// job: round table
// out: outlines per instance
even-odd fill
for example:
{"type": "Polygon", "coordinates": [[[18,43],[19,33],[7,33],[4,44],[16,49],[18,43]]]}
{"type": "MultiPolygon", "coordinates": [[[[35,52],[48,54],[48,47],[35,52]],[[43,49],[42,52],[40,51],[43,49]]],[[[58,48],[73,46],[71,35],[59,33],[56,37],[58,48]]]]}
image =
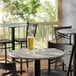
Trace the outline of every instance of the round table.
{"type": "Polygon", "coordinates": [[[14,60],[20,58],[27,59],[33,59],[34,61],[34,76],[43,76],[41,75],[40,66],[40,60],[43,59],[57,59],[63,56],[64,54],[64,52],[58,49],[52,48],[49,49],[47,48],[43,49],[34,49],[33,52],[29,52],[29,51],[30,50],[26,49],[15,50],[9,53],[9,56],[11,56],[13,60],[14,63],[16,61],[14,60]]]}

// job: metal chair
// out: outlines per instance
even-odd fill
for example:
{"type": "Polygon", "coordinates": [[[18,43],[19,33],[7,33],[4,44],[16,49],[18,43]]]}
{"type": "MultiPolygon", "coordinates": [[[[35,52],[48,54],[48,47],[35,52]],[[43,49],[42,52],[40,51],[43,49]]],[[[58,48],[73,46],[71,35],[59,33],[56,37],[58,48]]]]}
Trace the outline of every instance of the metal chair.
{"type": "MultiPolygon", "coordinates": [[[[0,62],[0,69],[2,69],[6,70],[6,72],[7,73],[2,73],[2,75],[0,76],[5,76],[9,74],[12,74],[14,76],[15,72],[16,71],[13,71],[17,69],[13,67],[15,67],[15,64],[11,62],[9,62],[9,60],[7,58],[7,52],[8,46],[6,45],[13,42],[9,39],[0,39],[0,45],[3,46],[5,46],[0,48],[0,49],[4,49],[5,53],[5,56],[4,57],[6,58],[2,59],[1,57],[0,62]],[[10,71],[8,72],[7,72],[8,69],[10,71]],[[3,61],[5,62],[2,62],[3,61]]],[[[10,48],[11,48],[11,47],[10,46],[10,48]]]]}
{"type": "Polygon", "coordinates": [[[21,44],[25,43],[25,47],[27,48],[27,36],[28,38],[29,34],[33,34],[34,38],[35,37],[37,28],[37,24],[33,23],[27,23],[26,30],[26,37],[24,38],[16,38],[15,41],[19,43],[20,43],[22,49],[23,45],[21,44]]]}
{"type": "Polygon", "coordinates": [[[0,49],[4,49],[5,51],[5,59],[1,59],[0,61],[3,60],[5,60],[5,64],[8,60],[7,59],[7,47],[8,49],[7,44],[11,43],[13,42],[9,39],[0,39],[0,45],[5,46],[4,48],[0,48],[0,49]]]}
{"type": "MultiPolygon", "coordinates": [[[[72,44],[71,38],[71,34],[66,34],[58,32],[58,30],[65,29],[69,29],[73,27],[71,26],[63,26],[61,27],[54,27],[55,37],[55,38],[56,43],[63,43],[68,44],[72,44]]],[[[62,62],[63,63],[62,68],[64,71],[64,63],[62,62]]]]}
{"type": "Polygon", "coordinates": [[[62,43],[60,42],[64,43],[70,43],[71,45],[71,34],[63,34],[57,31],[63,29],[69,29],[73,27],[71,26],[63,26],[61,27],[54,27],[55,36],[56,42],[57,43],[62,43]],[[63,42],[63,40],[67,40],[65,41],[63,42]]]}
{"type": "MultiPolygon", "coordinates": [[[[27,38],[30,34],[31,35],[35,37],[37,29],[37,24],[33,23],[27,23],[26,33],[26,37],[24,38],[16,38],[15,41],[20,43],[21,44],[21,48],[23,48],[23,45],[22,45],[25,41],[25,46],[27,49],[27,38]]],[[[20,59],[19,63],[20,63],[21,75],[22,73],[22,63],[26,63],[25,62],[27,63],[27,68],[28,66],[28,62],[31,62],[31,60],[27,60],[26,58],[26,61],[22,61],[22,59],[20,59]]]]}
{"type": "MultiPolygon", "coordinates": [[[[61,61],[62,62],[63,60],[63,62],[67,67],[67,72],[66,72],[63,70],[60,71],[56,69],[58,69],[59,68],[54,69],[57,70],[57,72],[54,73],[56,74],[52,73],[55,74],[50,76],[65,76],[63,75],[68,76],[69,76],[69,72],[70,74],[70,76],[72,76],[72,74],[73,68],[72,70],[73,60],[74,50],[74,46],[70,44],[58,43],[56,43],[48,42],[48,48],[56,48],[61,50],[64,51],[65,54],[62,59],[56,59],[56,61],[54,62],[61,61]]],[[[49,58],[48,63],[48,68],[50,71],[51,65],[50,67],[51,61],[49,58]]],[[[56,64],[56,66],[57,66],[57,65],[56,64]]]]}

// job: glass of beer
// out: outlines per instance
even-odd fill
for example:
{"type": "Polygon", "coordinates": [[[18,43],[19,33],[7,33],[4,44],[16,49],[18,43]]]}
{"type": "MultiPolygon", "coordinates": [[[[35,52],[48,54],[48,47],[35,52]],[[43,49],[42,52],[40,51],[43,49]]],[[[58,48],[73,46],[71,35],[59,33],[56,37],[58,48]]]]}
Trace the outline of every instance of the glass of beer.
{"type": "Polygon", "coordinates": [[[34,37],[33,36],[29,36],[27,39],[28,47],[28,49],[31,53],[33,51],[34,45],[34,37]]]}

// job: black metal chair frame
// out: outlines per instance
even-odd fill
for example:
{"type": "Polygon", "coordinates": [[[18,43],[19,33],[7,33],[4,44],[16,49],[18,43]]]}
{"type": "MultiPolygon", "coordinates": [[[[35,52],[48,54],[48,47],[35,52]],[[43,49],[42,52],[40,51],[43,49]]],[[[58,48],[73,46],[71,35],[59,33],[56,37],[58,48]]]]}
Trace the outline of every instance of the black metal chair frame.
{"type": "MultiPolygon", "coordinates": [[[[5,49],[5,59],[0,59],[0,69],[2,69],[6,70],[6,71],[6,72],[1,74],[1,76],[7,76],[9,74],[14,75],[12,76],[16,75],[16,71],[14,70],[16,70],[15,66],[16,68],[15,64],[9,61],[8,62],[7,55],[7,47],[8,49],[7,45],[8,43],[12,43],[12,41],[8,39],[0,39],[0,44],[6,46],[4,48],[0,48],[1,49],[5,49]],[[7,72],[8,69],[10,71],[8,72],[7,72]],[[2,62],[3,61],[5,62],[2,62]]],[[[17,74],[17,76],[18,76],[18,75],[17,74]]]]}
{"type": "MultiPolygon", "coordinates": [[[[26,33],[26,37],[24,38],[16,38],[15,41],[20,43],[21,45],[21,49],[23,46],[22,45],[25,41],[26,43],[26,49],[27,47],[27,37],[29,36],[29,30],[30,26],[33,26],[34,28],[34,30],[30,31],[31,32],[33,32],[33,36],[35,37],[37,29],[37,24],[33,23],[27,23],[26,33]]],[[[27,68],[28,66],[28,62],[31,62],[31,60],[25,59],[27,60],[23,62],[21,58],[20,61],[16,61],[19,63],[20,63],[21,75],[22,73],[22,63],[27,63],[27,68]]]]}
{"type": "MultiPolygon", "coordinates": [[[[8,49],[7,45],[8,43],[12,43],[13,42],[9,39],[0,39],[0,44],[6,46],[4,48],[0,48],[1,49],[5,49],[5,59],[1,59],[1,60],[5,60],[5,64],[8,60],[7,59],[7,47],[8,49]]],[[[10,46],[10,48],[11,48],[11,47],[10,46]]]]}
{"type": "Polygon", "coordinates": [[[71,34],[64,34],[63,32],[63,34],[59,32],[58,31],[58,30],[63,29],[69,29],[73,27],[71,26],[64,26],[60,27],[54,27],[55,35],[56,42],[57,44],[59,39],[64,38],[70,41],[69,42],[71,45],[71,34]]]}
{"type": "MultiPolygon", "coordinates": [[[[26,42],[26,49],[27,47],[27,38],[29,34],[28,32],[30,31],[28,31],[31,25],[29,24],[32,24],[33,27],[35,27],[33,36],[35,37],[37,28],[37,24],[33,23],[28,23],[27,22],[26,31],[26,37],[24,38],[16,38],[15,41],[20,43],[21,45],[21,49],[23,47],[22,44],[22,43],[26,42]]],[[[31,32],[32,32],[32,31],[31,30],[31,32]]]]}
{"type": "MultiPolygon", "coordinates": [[[[71,67],[74,54],[74,50],[75,46],[71,44],[58,43],[53,43],[49,41],[48,42],[48,48],[56,48],[61,50],[64,51],[64,47],[67,45],[72,45],[73,46],[70,58],[69,65],[67,71],[67,76],[69,76],[69,72],[71,76],[72,76],[73,69],[72,71],[71,67]]],[[[48,67],[49,71],[51,68],[50,63],[51,65],[51,60],[49,58],[48,63],[48,67]]],[[[56,59],[56,61],[57,61],[57,60],[56,59]]],[[[64,70],[63,69],[63,71],[64,71],[64,70]]],[[[54,75],[53,74],[53,76],[54,76],[54,75]]],[[[59,76],[60,76],[60,75],[59,74],[59,76]]]]}

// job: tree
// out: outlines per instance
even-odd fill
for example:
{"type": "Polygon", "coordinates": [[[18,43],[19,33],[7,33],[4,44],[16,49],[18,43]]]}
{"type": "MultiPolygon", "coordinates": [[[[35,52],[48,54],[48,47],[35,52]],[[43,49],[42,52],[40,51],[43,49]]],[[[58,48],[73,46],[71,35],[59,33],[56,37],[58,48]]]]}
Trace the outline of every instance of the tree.
{"type": "Polygon", "coordinates": [[[39,21],[44,21],[49,22],[47,21],[51,22],[49,21],[54,22],[56,19],[56,11],[55,7],[50,0],[44,0],[44,3],[41,3],[40,0],[3,0],[4,4],[4,10],[6,13],[4,16],[7,18],[5,19],[11,22],[11,21],[15,21],[13,22],[21,20],[24,21],[29,22],[37,20],[37,21],[41,20],[39,21]]]}
{"type": "Polygon", "coordinates": [[[40,19],[47,22],[55,22],[56,20],[56,8],[55,7],[50,0],[44,0],[44,3],[42,3],[42,11],[40,12],[39,10],[39,13],[37,15],[39,18],[40,19]]]}
{"type": "Polygon", "coordinates": [[[46,12],[48,17],[50,18],[48,19],[52,22],[54,22],[56,19],[56,9],[54,5],[53,6],[52,2],[48,1],[45,1],[44,5],[45,7],[44,8],[44,12],[46,12]]]}
{"type": "Polygon", "coordinates": [[[7,15],[11,14],[14,18],[15,16],[15,19],[21,18],[22,19],[25,21],[26,20],[27,21],[31,21],[30,18],[31,15],[35,16],[36,13],[40,6],[41,6],[40,1],[41,0],[3,0],[3,1],[5,4],[5,9],[4,10],[8,13],[10,13],[7,15]]]}

